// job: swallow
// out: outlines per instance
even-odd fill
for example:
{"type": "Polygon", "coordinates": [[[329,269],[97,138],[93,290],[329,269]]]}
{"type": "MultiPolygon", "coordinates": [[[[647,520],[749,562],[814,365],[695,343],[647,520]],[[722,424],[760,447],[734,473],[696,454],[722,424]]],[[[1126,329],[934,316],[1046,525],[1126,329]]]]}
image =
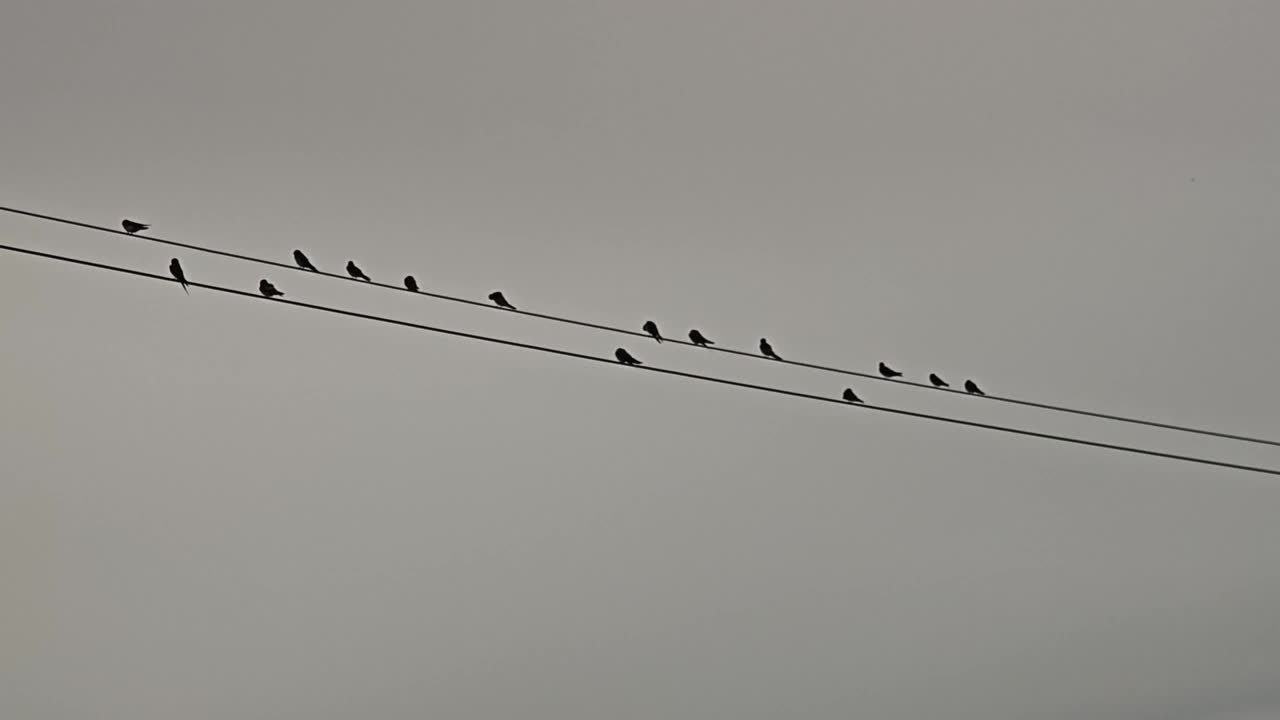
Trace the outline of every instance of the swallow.
{"type": "Polygon", "coordinates": [[[848,402],[855,403],[861,403],[863,402],[855,393],[851,388],[845,388],[842,395],[842,399],[848,402]]]}
{"type": "Polygon", "coordinates": [[[188,295],[187,282],[184,272],[177,258],[172,258],[169,267],[170,274],[181,284],[184,290],[188,295]]]}
{"type": "Polygon", "coordinates": [[[619,363],[626,365],[642,365],[642,363],[628,353],[630,352],[620,347],[615,350],[615,357],[619,363]]]}
{"type": "Polygon", "coordinates": [[[928,378],[933,387],[944,388],[950,387],[948,383],[942,379],[935,373],[931,373],[928,378]]]}
{"type": "Polygon", "coordinates": [[[133,221],[125,218],[121,223],[122,226],[125,231],[130,234],[134,234],[140,231],[146,230],[150,228],[150,225],[133,221]]]}
{"type": "Polygon", "coordinates": [[[964,384],[964,388],[968,393],[976,395],[986,395],[972,380],[967,380],[964,384]]]}
{"type": "Polygon", "coordinates": [[[417,281],[412,275],[409,275],[404,278],[404,285],[406,289],[412,292],[419,292],[419,287],[417,281]]]}
{"type": "Polygon", "coordinates": [[[688,334],[691,342],[695,345],[705,347],[716,344],[708,339],[697,329],[691,329],[688,334]]]}
{"type": "Polygon", "coordinates": [[[370,278],[352,261],[349,261],[346,266],[346,270],[353,279],[359,279],[367,282],[371,282],[370,278]]]}
{"type": "Polygon", "coordinates": [[[879,371],[882,376],[890,379],[902,376],[901,372],[894,370],[886,365],[882,361],[879,365],[879,371]]]}
{"type": "Polygon", "coordinates": [[[762,354],[767,357],[778,360],[783,360],[774,350],[766,338],[761,338],[759,344],[759,349],[762,354]]]}
{"type": "Polygon", "coordinates": [[[507,301],[502,292],[496,291],[489,294],[487,297],[499,307],[512,310],[516,310],[515,306],[507,301]]]}
{"type": "Polygon", "coordinates": [[[261,279],[259,286],[260,293],[265,297],[270,298],[284,295],[284,293],[280,291],[267,279],[261,279]]]}
{"type": "Polygon", "coordinates": [[[643,324],[642,329],[648,334],[654,338],[657,342],[661,343],[663,339],[655,322],[650,320],[643,324]]]}
{"type": "Polygon", "coordinates": [[[318,272],[318,270],[301,250],[295,249],[293,252],[293,257],[297,265],[302,269],[314,272],[318,272]]]}

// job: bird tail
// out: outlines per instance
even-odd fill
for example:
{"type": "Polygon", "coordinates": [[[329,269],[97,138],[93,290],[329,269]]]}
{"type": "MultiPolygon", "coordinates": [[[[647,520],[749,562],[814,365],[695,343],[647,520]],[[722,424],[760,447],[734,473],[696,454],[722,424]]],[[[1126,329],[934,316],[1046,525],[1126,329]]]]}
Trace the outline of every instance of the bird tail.
{"type": "Polygon", "coordinates": [[[189,295],[189,292],[187,283],[185,281],[181,283],[183,289],[185,293],[189,295]]]}

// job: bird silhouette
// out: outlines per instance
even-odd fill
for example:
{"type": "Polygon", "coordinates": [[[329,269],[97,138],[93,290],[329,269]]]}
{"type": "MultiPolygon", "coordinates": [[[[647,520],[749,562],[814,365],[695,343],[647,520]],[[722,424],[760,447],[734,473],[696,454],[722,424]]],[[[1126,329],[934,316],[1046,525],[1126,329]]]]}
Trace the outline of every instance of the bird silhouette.
{"type": "Polygon", "coordinates": [[[655,322],[650,320],[643,324],[642,329],[648,334],[654,338],[657,342],[661,343],[663,339],[655,322]]]}
{"type": "Polygon", "coordinates": [[[967,393],[977,395],[986,395],[972,380],[966,380],[964,387],[967,393]]]}
{"type": "Polygon", "coordinates": [[[629,353],[626,349],[620,347],[615,350],[615,357],[619,363],[626,365],[641,365],[643,364],[631,355],[629,353]]]}
{"type": "Polygon", "coordinates": [[[260,293],[265,297],[270,298],[278,296],[284,296],[284,293],[280,291],[267,279],[261,279],[259,286],[260,293]]]}
{"type": "Polygon", "coordinates": [[[409,275],[404,278],[404,285],[407,290],[414,292],[418,292],[419,288],[418,284],[416,280],[412,275],[409,275]]]}
{"type": "Polygon", "coordinates": [[[933,387],[944,388],[950,387],[948,383],[942,379],[935,373],[931,373],[928,378],[933,387]]]}
{"type": "Polygon", "coordinates": [[[181,285],[185,292],[189,294],[187,287],[187,281],[183,270],[177,258],[172,258],[169,266],[169,270],[171,274],[181,285]]]}
{"type": "Polygon", "coordinates": [[[894,370],[886,365],[882,361],[879,365],[879,373],[886,378],[893,378],[903,376],[901,372],[894,370]]]}
{"type": "Polygon", "coordinates": [[[698,329],[691,329],[688,334],[691,342],[696,345],[703,347],[714,345],[715,343],[706,338],[698,329]]]}
{"type": "Polygon", "coordinates": [[[318,270],[301,250],[295,249],[293,252],[293,257],[297,265],[302,269],[314,272],[318,272],[318,270]]]}
{"type": "Polygon", "coordinates": [[[121,223],[122,226],[125,231],[130,234],[134,234],[140,231],[149,229],[151,225],[133,221],[125,218],[121,223]]]}
{"type": "Polygon", "coordinates": [[[346,270],[351,277],[355,279],[359,279],[367,282],[371,282],[370,278],[352,261],[347,261],[346,270]]]}
{"type": "Polygon", "coordinates": [[[759,350],[764,356],[778,360],[783,360],[774,350],[766,338],[761,338],[759,344],[759,350]]]}
{"type": "Polygon", "coordinates": [[[851,388],[845,388],[841,398],[848,402],[855,403],[862,403],[862,401],[851,388]]]}
{"type": "Polygon", "coordinates": [[[489,294],[487,297],[499,307],[512,310],[516,310],[515,306],[508,302],[501,291],[496,291],[489,294]]]}

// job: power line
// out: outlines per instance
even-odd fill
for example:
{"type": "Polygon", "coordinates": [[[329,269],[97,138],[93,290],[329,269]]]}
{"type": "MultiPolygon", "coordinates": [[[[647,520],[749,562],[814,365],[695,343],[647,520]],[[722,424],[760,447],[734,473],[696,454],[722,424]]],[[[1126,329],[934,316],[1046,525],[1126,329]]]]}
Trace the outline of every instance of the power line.
{"type": "MultiPolygon", "coordinates": [[[[848,408],[880,412],[1066,443],[1262,474],[1280,476],[1280,470],[1090,440],[875,405],[848,403],[835,398],[723,378],[644,365],[633,369],[676,377],[838,405],[848,408]]],[[[612,359],[545,346],[428,325],[328,306],[281,298],[268,299],[254,293],[227,287],[188,281],[188,286],[221,293],[293,306],[333,314],[483,342],[624,367],[612,359]]],[[[0,250],[4,250],[108,271],[172,283],[174,279],[163,275],[30,249],[0,244],[0,250]]]]}
{"type": "MultiPolygon", "coordinates": [[[[904,386],[1064,413],[1205,436],[1280,447],[1280,441],[1102,412],[989,394],[977,395],[953,388],[939,388],[922,382],[887,378],[871,373],[800,361],[768,358],[752,352],[722,347],[704,347],[679,338],[663,338],[668,342],[702,349],[831,373],[857,377],[904,386]]],[[[643,332],[555,315],[517,309],[506,309],[484,302],[436,292],[415,291],[393,284],[365,281],[330,272],[306,270],[295,265],[142,234],[132,234],[117,229],[20,209],[0,206],[1,211],[47,221],[118,235],[252,263],[296,271],[418,295],[430,298],[508,312],[549,321],[640,338],[651,338],[643,332]]]]}

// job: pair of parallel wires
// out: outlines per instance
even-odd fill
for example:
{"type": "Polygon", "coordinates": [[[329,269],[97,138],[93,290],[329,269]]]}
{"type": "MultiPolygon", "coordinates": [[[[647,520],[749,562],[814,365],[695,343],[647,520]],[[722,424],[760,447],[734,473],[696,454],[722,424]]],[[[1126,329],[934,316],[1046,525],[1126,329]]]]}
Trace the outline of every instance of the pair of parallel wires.
{"type": "MultiPolygon", "coordinates": [[[[470,332],[434,326],[281,297],[267,299],[253,292],[228,287],[188,281],[188,286],[231,296],[281,304],[313,311],[581,360],[605,363],[632,370],[842,406],[853,409],[885,413],[1015,435],[1255,473],[1280,476],[1280,470],[1085,439],[872,404],[847,402],[842,399],[721,377],[645,365],[625,366],[617,364],[614,359],[470,332]]],[[[422,297],[516,313],[521,316],[649,340],[651,336],[639,331],[522,309],[502,308],[477,300],[426,290],[412,290],[396,285],[362,280],[329,272],[307,270],[292,264],[139,233],[129,233],[108,227],[1,205],[0,212],[111,234],[260,265],[320,275],[328,278],[357,282],[388,290],[412,293],[422,297]]],[[[1036,408],[1055,412],[1261,445],[1280,446],[1280,441],[1189,426],[996,395],[977,395],[909,380],[891,379],[850,369],[786,359],[767,358],[754,353],[718,346],[696,346],[700,350],[743,356],[829,373],[863,378],[932,391],[952,393],[975,399],[1036,408]]],[[[0,243],[0,250],[141,278],[170,282],[177,282],[170,276],[0,243]]],[[[672,338],[663,339],[676,345],[695,346],[693,342],[672,338]]]]}

